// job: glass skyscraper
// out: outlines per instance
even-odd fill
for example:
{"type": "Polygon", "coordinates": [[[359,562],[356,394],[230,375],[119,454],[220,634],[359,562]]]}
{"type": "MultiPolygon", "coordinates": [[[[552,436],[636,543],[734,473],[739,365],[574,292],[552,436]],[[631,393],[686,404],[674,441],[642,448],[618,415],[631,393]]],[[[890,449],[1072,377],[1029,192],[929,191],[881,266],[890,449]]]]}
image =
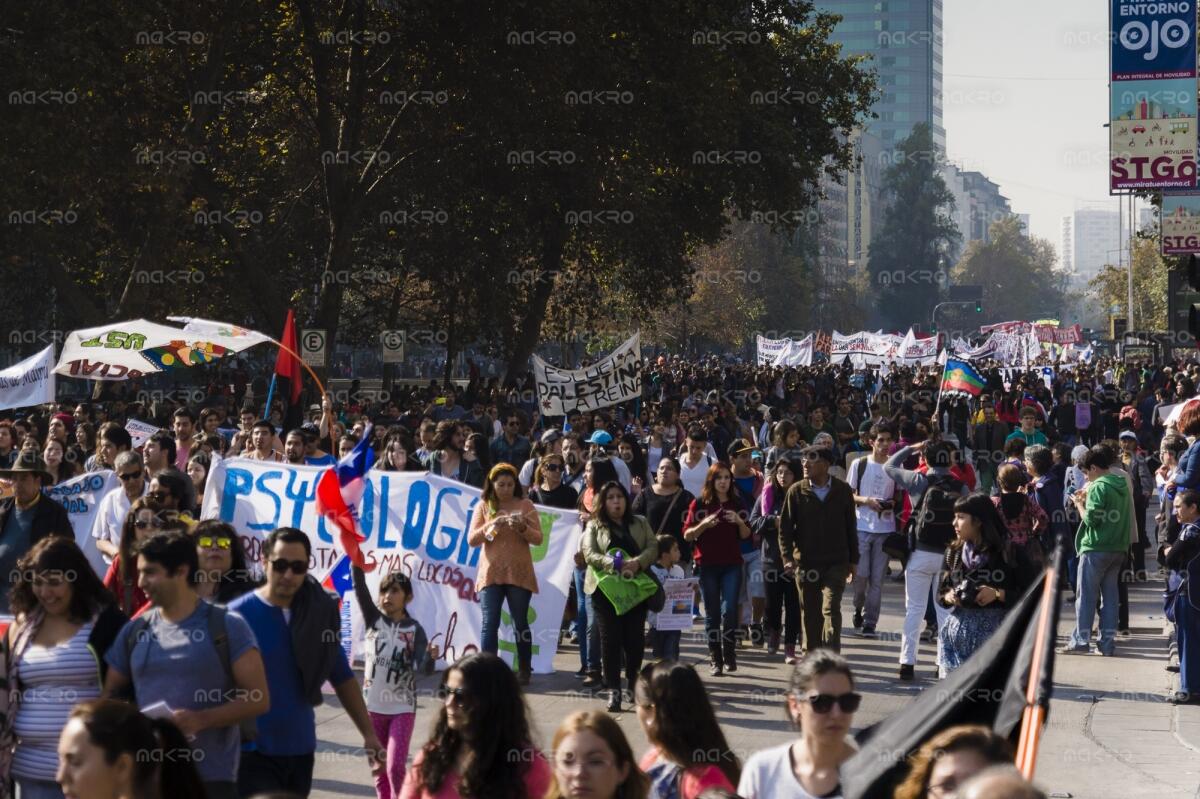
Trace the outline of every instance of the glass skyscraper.
{"type": "Polygon", "coordinates": [[[844,18],[836,27],[833,39],[843,46],[843,54],[865,54],[872,57],[869,63],[877,70],[881,98],[872,109],[880,118],[869,121],[867,131],[879,137],[886,151],[908,136],[914,124],[924,122],[930,125],[935,143],[944,151],[946,142],[943,120],[942,41],[942,0],[814,0],[818,10],[839,14],[844,18]]]}

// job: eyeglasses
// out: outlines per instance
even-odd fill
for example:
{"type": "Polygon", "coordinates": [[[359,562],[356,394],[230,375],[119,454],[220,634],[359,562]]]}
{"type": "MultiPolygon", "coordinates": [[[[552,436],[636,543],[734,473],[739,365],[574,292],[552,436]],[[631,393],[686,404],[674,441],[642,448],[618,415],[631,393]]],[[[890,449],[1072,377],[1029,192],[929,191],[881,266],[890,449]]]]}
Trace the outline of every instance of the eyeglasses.
{"type": "Polygon", "coordinates": [[[134,524],[135,528],[141,530],[149,528],[161,529],[163,526],[162,520],[157,519],[148,520],[140,519],[136,520],[134,524]]]}
{"type": "Polygon", "coordinates": [[[146,496],[155,500],[161,502],[170,496],[167,492],[161,491],[157,491],[153,492],[148,492],[146,496]]]}
{"type": "Polygon", "coordinates": [[[821,714],[829,713],[836,702],[842,712],[847,714],[856,712],[861,704],[862,694],[852,692],[836,696],[828,694],[817,694],[798,698],[809,703],[814,712],[821,714]]]}
{"type": "Polygon", "coordinates": [[[445,703],[448,700],[457,705],[464,705],[466,698],[466,690],[462,687],[451,688],[447,686],[441,686],[438,690],[438,698],[445,703]]]}
{"type": "Polygon", "coordinates": [[[143,471],[139,470],[137,471],[125,474],[120,474],[118,475],[121,481],[126,481],[135,480],[141,478],[143,474],[143,471]]]}
{"type": "Polygon", "coordinates": [[[548,472],[557,472],[562,471],[562,465],[558,464],[545,464],[543,467],[544,470],[548,472]]]}
{"type": "Polygon", "coordinates": [[[297,575],[303,575],[307,573],[309,566],[307,560],[289,560],[281,558],[270,562],[273,571],[280,574],[286,573],[289,569],[297,575]]]}
{"type": "Polygon", "coordinates": [[[231,550],[232,543],[232,539],[227,537],[199,536],[197,540],[198,546],[202,548],[212,548],[224,550],[231,550]]]}

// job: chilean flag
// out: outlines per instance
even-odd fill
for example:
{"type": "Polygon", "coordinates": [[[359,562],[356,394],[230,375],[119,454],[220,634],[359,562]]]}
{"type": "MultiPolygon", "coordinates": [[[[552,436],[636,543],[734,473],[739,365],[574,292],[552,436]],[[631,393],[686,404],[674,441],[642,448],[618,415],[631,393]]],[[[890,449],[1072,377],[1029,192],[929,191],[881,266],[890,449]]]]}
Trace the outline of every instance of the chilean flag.
{"type": "Polygon", "coordinates": [[[374,454],[369,445],[372,428],[368,425],[363,436],[351,452],[332,467],[323,472],[316,485],[316,503],[318,512],[337,527],[342,548],[352,564],[368,572],[374,570],[374,565],[366,565],[359,544],[366,539],[359,531],[358,507],[365,489],[365,477],[374,460],[374,454]]]}

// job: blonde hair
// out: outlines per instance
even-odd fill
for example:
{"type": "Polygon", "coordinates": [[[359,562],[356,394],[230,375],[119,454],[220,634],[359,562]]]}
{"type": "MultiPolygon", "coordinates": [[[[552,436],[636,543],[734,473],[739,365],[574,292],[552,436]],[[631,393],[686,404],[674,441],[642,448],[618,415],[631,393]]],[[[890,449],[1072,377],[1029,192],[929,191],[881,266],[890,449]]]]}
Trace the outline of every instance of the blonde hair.
{"type": "Polygon", "coordinates": [[[598,711],[579,711],[567,717],[560,725],[554,735],[552,749],[555,759],[555,765],[550,786],[543,799],[563,799],[564,795],[557,779],[557,752],[564,739],[569,735],[583,731],[588,731],[605,741],[614,755],[616,768],[628,767],[628,775],[615,791],[615,799],[648,799],[650,785],[648,777],[641,771],[625,734],[615,720],[606,713],[598,711]]]}

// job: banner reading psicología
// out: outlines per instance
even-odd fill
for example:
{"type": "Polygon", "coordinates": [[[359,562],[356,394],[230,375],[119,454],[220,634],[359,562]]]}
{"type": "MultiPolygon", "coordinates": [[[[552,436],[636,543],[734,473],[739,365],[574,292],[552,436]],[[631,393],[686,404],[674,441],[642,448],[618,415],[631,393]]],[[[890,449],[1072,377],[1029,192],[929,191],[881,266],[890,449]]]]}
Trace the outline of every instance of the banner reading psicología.
{"type": "Polygon", "coordinates": [[[549,416],[559,416],[573,410],[589,412],[612,406],[639,397],[641,393],[640,333],[635,333],[608,356],[591,366],[574,370],[559,369],[548,364],[536,354],[532,356],[533,368],[537,388],[540,413],[549,416]]]}
{"type": "MultiPolygon", "coordinates": [[[[359,512],[365,540],[361,546],[368,563],[379,564],[366,578],[374,591],[381,576],[399,569],[412,579],[415,595],[409,609],[448,662],[478,649],[482,633],[480,604],[474,588],[481,550],[468,546],[467,537],[472,513],[481,494],[478,489],[427,473],[370,471],[359,512]]],[[[316,511],[315,484],[323,469],[230,458],[212,466],[203,503],[202,518],[218,518],[233,525],[243,537],[250,561],[261,561],[261,542],[267,533],[279,526],[295,526],[308,534],[313,546],[312,575],[322,580],[343,555],[335,544],[335,532],[316,511]]],[[[539,591],[532,599],[529,616],[533,639],[533,670],[541,673],[552,672],[560,625],[573,572],[580,531],[577,512],[538,506],[544,541],[531,550],[539,591]]],[[[512,661],[516,654],[512,623],[503,616],[500,632],[501,655],[512,661]]]]}

